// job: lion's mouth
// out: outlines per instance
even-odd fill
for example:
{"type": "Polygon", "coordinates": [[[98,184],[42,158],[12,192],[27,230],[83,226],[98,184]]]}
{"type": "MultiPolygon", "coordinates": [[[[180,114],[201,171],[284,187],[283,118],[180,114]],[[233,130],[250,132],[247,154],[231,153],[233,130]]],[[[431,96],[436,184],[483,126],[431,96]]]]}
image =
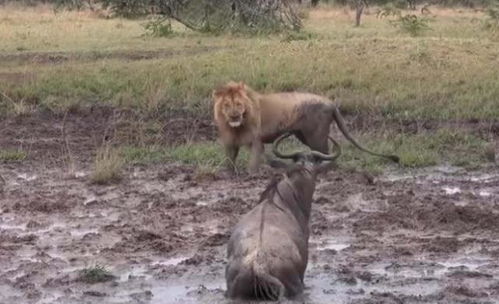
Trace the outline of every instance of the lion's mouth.
{"type": "Polygon", "coordinates": [[[230,120],[229,125],[234,128],[237,127],[241,126],[241,121],[231,121],[230,120]]]}

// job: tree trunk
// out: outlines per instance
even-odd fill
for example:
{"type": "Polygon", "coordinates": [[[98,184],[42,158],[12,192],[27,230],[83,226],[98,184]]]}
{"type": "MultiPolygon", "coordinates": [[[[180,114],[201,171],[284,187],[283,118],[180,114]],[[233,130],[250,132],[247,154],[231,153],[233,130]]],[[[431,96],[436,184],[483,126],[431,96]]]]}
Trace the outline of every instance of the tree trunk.
{"type": "Polygon", "coordinates": [[[414,0],[407,0],[409,9],[412,10],[416,10],[416,1],[414,0]]]}
{"type": "Polygon", "coordinates": [[[316,7],[318,5],[319,1],[320,0],[311,0],[311,3],[312,7],[316,7]]]}
{"type": "Polygon", "coordinates": [[[356,16],[355,25],[356,27],[360,26],[361,22],[361,17],[365,6],[365,2],[362,0],[357,0],[356,7],[356,16]]]}

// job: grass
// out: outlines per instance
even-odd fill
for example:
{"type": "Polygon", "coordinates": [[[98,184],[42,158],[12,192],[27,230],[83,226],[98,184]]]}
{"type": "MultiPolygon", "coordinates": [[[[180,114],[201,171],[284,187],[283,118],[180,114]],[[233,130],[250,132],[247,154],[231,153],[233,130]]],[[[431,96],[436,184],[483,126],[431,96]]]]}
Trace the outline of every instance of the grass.
{"type": "MultiPolygon", "coordinates": [[[[387,154],[395,154],[401,157],[400,166],[407,168],[417,168],[430,166],[445,162],[455,165],[471,168],[485,162],[493,161],[490,144],[485,140],[459,129],[442,128],[435,132],[415,134],[393,134],[383,137],[367,134],[363,136],[356,136],[361,144],[374,151],[387,154]]],[[[169,162],[177,162],[197,167],[201,171],[212,171],[222,168],[225,158],[222,146],[213,142],[197,142],[177,146],[169,147],[152,146],[144,147],[125,147],[120,151],[128,164],[151,164],[169,162]]],[[[391,161],[362,152],[341,137],[339,137],[342,149],[342,154],[338,161],[341,167],[347,169],[360,169],[375,173],[381,173],[386,166],[393,165],[391,161]]],[[[298,143],[297,139],[290,139],[283,143],[282,151],[304,150],[308,148],[298,143]]],[[[241,169],[246,168],[249,158],[249,150],[242,148],[238,160],[237,166],[241,169]]],[[[266,153],[267,157],[272,157],[271,147],[267,146],[266,153]]]]}
{"type": "Polygon", "coordinates": [[[224,35],[215,37],[191,32],[174,23],[173,30],[179,34],[169,38],[144,37],[143,20],[102,19],[89,12],[64,12],[57,14],[46,8],[29,8],[0,7],[0,51],[13,56],[12,60],[0,60],[0,76],[7,81],[0,81],[0,89],[16,99],[36,100],[37,105],[54,109],[76,103],[109,103],[120,106],[135,107],[148,112],[182,107],[205,113],[210,107],[209,96],[213,87],[230,79],[243,80],[261,91],[305,90],[340,98],[343,107],[358,111],[380,113],[389,118],[426,118],[441,119],[464,118],[493,119],[499,116],[499,108],[494,105],[499,96],[499,64],[496,52],[499,45],[478,22],[487,18],[483,14],[464,11],[434,10],[433,30],[418,37],[411,37],[395,29],[385,20],[376,18],[374,12],[365,16],[362,28],[352,27],[352,15],[341,10],[325,7],[309,12],[304,34],[245,37],[224,35]],[[9,81],[10,77],[27,73],[35,75],[25,82],[9,81]],[[153,52],[151,56],[137,60],[145,52],[153,52]],[[45,52],[61,52],[51,57],[45,52]],[[21,58],[30,54],[30,61],[21,58]]]}
{"type": "MultiPolygon", "coordinates": [[[[368,8],[361,27],[353,27],[354,13],[347,9],[324,6],[305,12],[304,32],[268,36],[220,35],[214,36],[192,32],[172,22],[173,35],[160,38],[145,35],[144,20],[106,19],[93,12],[53,12],[50,6],[24,7],[8,5],[0,7],[0,116],[10,115],[21,116],[38,109],[62,113],[85,104],[108,104],[121,108],[133,108],[149,117],[161,116],[171,110],[189,111],[200,117],[211,117],[211,92],[214,87],[231,79],[244,81],[261,92],[297,90],[313,92],[337,99],[343,111],[370,116],[380,116],[392,125],[417,120],[455,121],[472,120],[498,121],[499,113],[499,62],[498,58],[499,40],[482,25],[488,18],[485,13],[464,9],[431,8],[431,30],[414,37],[395,28],[385,19],[376,18],[376,8],[368,8]]],[[[385,130],[376,130],[365,136],[368,146],[375,150],[399,153],[405,167],[427,166],[443,161],[469,166],[494,157],[494,152],[484,140],[462,131],[444,129],[436,133],[396,134],[384,137],[385,130]]],[[[142,164],[176,161],[197,166],[207,171],[220,167],[224,160],[222,148],[214,142],[203,142],[171,147],[154,146],[123,147],[118,151],[98,152],[92,182],[103,183],[119,180],[123,163],[142,164]]],[[[386,164],[383,160],[356,152],[347,145],[340,161],[348,167],[359,166],[374,171],[381,170],[386,164]]],[[[162,127],[152,119],[146,119],[144,124],[162,127]]],[[[239,166],[244,166],[248,157],[245,153],[239,166]]]]}
{"type": "MultiPolygon", "coordinates": [[[[198,167],[200,171],[210,171],[221,168],[225,165],[225,154],[222,146],[214,142],[194,142],[176,146],[164,147],[156,146],[134,147],[122,147],[121,154],[128,164],[139,164],[144,165],[165,162],[177,162],[188,165],[192,165],[198,167]]],[[[238,167],[245,168],[249,158],[249,152],[242,148],[238,158],[238,167]]]]}
{"type": "MultiPolygon", "coordinates": [[[[407,168],[417,168],[435,165],[442,162],[446,162],[454,165],[471,168],[475,167],[482,163],[491,161],[489,144],[484,140],[465,131],[456,129],[442,128],[435,132],[415,134],[397,134],[388,138],[378,138],[374,140],[367,137],[361,138],[361,142],[365,143],[365,146],[374,151],[389,154],[394,154],[400,156],[400,166],[407,168]]],[[[347,146],[343,145],[344,154],[339,161],[341,166],[345,168],[362,168],[373,173],[380,173],[383,169],[390,161],[361,152],[351,145],[347,146]]]]}
{"type": "Polygon", "coordinates": [[[0,149],[0,163],[18,162],[22,161],[27,158],[27,154],[25,151],[19,150],[8,150],[0,149]]]}
{"type": "Polygon", "coordinates": [[[86,268],[80,271],[79,278],[79,280],[83,282],[88,284],[92,284],[110,281],[114,279],[115,277],[106,269],[102,266],[97,265],[93,267],[86,268]]]}
{"type": "Polygon", "coordinates": [[[92,183],[102,185],[111,183],[115,183],[121,181],[122,177],[122,171],[124,164],[124,160],[117,149],[111,147],[106,145],[99,149],[95,158],[94,164],[94,168],[91,174],[90,179],[92,183]]]}

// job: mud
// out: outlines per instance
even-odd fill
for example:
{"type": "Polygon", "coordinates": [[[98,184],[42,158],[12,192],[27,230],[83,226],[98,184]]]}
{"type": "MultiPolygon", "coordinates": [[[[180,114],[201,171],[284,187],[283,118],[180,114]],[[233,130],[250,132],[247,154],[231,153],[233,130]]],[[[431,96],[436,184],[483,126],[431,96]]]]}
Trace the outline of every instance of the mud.
{"type": "Polygon", "coordinates": [[[95,51],[87,52],[34,52],[28,51],[24,52],[0,54],[0,63],[34,64],[43,65],[55,65],[70,62],[92,62],[100,60],[113,59],[132,61],[158,59],[182,55],[183,56],[188,56],[197,55],[222,49],[218,47],[192,47],[191,49],[185,50],[172,51],[171,49],[162,49],[146,51],[121,50],[110,52],[95,51]]]}
{"type": "MultiPolygon", "coordinates": [[[[0,164],[0,304],[17,303],[232,303],[224,298],[225,246],[233,226],[242,215],[252,208],[274,172],[265,170],[257,177],[241,176],[233,178],[224,173],[199,175],[194,168],[177,164],[128,167],[122,182],[116,185],[98,186],[89,184],[89,172],[95,149],[105,141],[121,144],[132,143],[172,144],[192,140],[214,140],[215,131],[210,119],[199,119],[180,112],[153,118],[159,127],[152,132],[148,120],[133,112],[103,107],[73,109],[64,116],[41,111],[29,116],[0,119],[0,147],[7,149],[21,148],[28,151],[28,158],[20,163],[0,164]],[[81,270],[101,265],[113,275],[100,283],[90,284],[81,278],[81,270]],[[65,163],[69,153],[73,156],[77,171],[70,173],[65,163]]],[[[291,303],[499,303],[499,168],[489,167],[475,171],[444,166],[421,170],[394,170],[379,177],[334,170],[319,180],[311,220],[310,258],[305,280],[307,288],[303,297],[291,303]]]]}
{"type": "MultiPolygon", "coordinates": [[[[137,111],[101,106],[79,106],[63,114],[46,111],[38,111],[30,115],[13,117],[0,118],[0,145],[2,149],[14,150],[21,149],[28,152],[28,161],[32,161],[37,164],[58,165],[66,163],[70,157],[76,162],[87,162],[91,160],[97,148],[106,142],[118,145],[179,144],[192,141],[214,140],[216,136],[216,131],[210,117],[200,117],[186,111],[169,112],[155,117],[147,117],[137,111]]],[[[36,99],[31,102],[37,104],[36,99]]]]}
{"type": "MultiPolygon", "coordinates": [[[[195,177],[193,168],[172,164],[152,168],[140,167],[130,168],[121,184],[108,186],[95,186],[88,183],[88,172],[83,169],[77,178],[70,178],[64,170],[28,163],[12,166],[0,166],[0,174],[5,181],[0,201],[0,303],[230,303],[224,297],[225,244],[237,219],[256,204],[260,192],[266,185],[269,176],[228,178],[221,173],[204,180],[195,177]],[[80,270],[97,265],[103,266],[115,277],[109,281],[92,284],[80,280],[80,270]]],[[[495,167],[471,172],[451,167],[438,167],[419,171],[394,171],[369,181],[360,173],[331,172],[319,181],[311,221],[310,258],[305,280],[307,287],[304,296],[293,303],[499,303],[499,171],[495,167]]]]}

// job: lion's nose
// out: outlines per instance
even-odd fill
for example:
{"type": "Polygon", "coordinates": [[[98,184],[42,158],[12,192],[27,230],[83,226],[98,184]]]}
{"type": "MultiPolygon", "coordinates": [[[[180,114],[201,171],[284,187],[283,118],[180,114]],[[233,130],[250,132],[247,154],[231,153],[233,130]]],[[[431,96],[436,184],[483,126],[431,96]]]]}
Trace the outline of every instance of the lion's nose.
{"type": "Polygon", "coordinates": [[[239,115],[237,114],[231,114],[230,117],[231,120],[237,120],[239,117],[239,115]]]}

